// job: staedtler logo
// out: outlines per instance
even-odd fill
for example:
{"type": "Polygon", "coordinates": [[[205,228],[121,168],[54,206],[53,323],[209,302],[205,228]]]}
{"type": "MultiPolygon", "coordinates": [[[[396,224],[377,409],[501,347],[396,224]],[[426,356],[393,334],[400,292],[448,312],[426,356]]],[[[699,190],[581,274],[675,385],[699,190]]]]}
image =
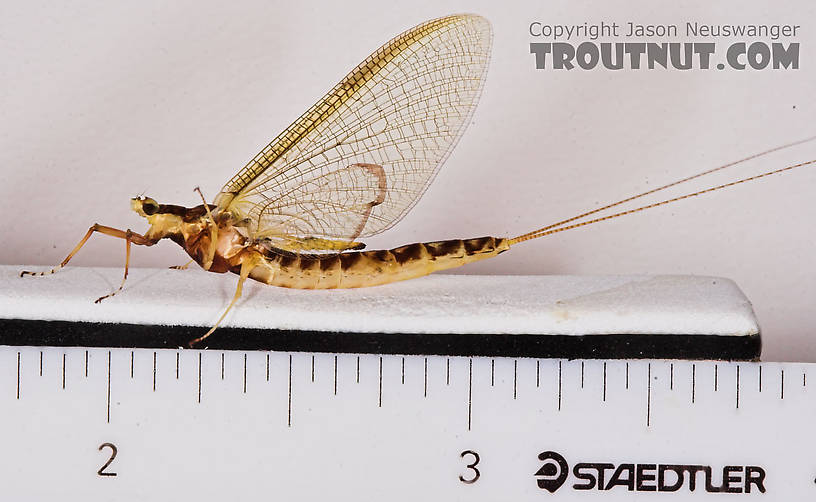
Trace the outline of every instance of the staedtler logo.
{"type": "Polygon", "coordinates": [[[539,460],[543,461],[543,464],[535,474],[537,482],[539,488],[548,490],[549,492],[553,493],[562,486],[568,477],[569,469],[568,465],[564,457],[557,453],[552,451],[546,451],[538,455],[539,460]]]}
{"type": "MultiPolygon", "coordinates": [[[[575,490],[601,490],[624,489],[629,491],[648,492],[676,492],[682,490],[693,492],[698,489],[713,493],[751,493],[755,491],[765,493],[766,489],[764,485],[766,473],[762,467],[747,465],[728,465],[715,469],[711,465],[693,464],[634,463],[588,462],[579,462],[572,469],[572,475],[576,481],[571,487],[575,490]],[[721,477],[713,474],[721,471],[721,477]]],[[[569,464],[563,455],[553,451],[544,451],[537,456],[543,463],[534,475],[539,488],[553,493],[564,485],[570,473],[569,464]]]]}

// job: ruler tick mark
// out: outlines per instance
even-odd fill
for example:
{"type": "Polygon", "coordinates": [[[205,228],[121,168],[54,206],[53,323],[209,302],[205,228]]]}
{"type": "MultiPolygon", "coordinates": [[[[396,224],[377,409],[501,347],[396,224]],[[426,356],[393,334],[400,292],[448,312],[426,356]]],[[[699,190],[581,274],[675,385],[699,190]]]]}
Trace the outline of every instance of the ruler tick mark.
{"type": "Polygon", "coordinates": [[[225,374],[225,355],[222,351],[221,356],[221,380],[224,380],[225,374]]]}
{"type": "Polygon", "coordinates": [[[514,369],[513,390],[513,399],[515,400],[517,397],[517,360],[514,360],[514,369]]]}
{"type": "Polygon", "coordinates": [[[85,377],[88,377],[88,367],[89,355],[88,350],[85,350],[85,377]]]}
{"type": "Polygon", "coordinates": [[[43,374],[43,353],[41,350],[39,353],[39,376],[42,376],[43,374]]]}
{"type": "Polygon", "coordinates": [[[585,388],[584,387],[585,364],[583,360],[581,363],[581,389],[585,388]]]}
{"type": "Polygon", "coordinates": [[[382,374],[383,360],[381,355],[379,358],[379,372],[378,403],[378,407],[382,407],[382,374]]]}
{"type": "Polygon", "coordinates": [[[537,388],[540,387],[540,361],[537,360],[536,363],[536,386],[537,388]]]}
{"type": "Polygon", "coordinates": [[[718,390],[718,366],[719,365],[715,364],[714,369],[714,391],[717,392],[718,390]]]}
{"type": "Polygon", "coordinates": [[[356,361],[356,383],[360,383],[360,356],[357,356],[356,361]]]}
{"type": "Polygon", "coordinates": [[[156,387],[156,378],[157,372],[156,357],[157,355],[155,351],[153,353],[153,390],[155,393],[156,387]]]}
{"type": "Polygon", "coordinates": [[[20,373],[21,359],[21,355],[19,351],[17,353],[17,376],[16,395],[16,399],[20,400],[20,373]]]}
{"type": "Polygon", "coordinates": [[[804,371],[803,374],[803,387],[806,387],[807,383],[806,377],[806,373],[804,371]]]}
{"type": "Polygon", "coordinates": [[[495,375],[495,359],[491,359],[491,387],[495,386],[494,385],[495,375]]]}
{"type": "Polygon", "coordinates": [[[180,354],[178,351],[176,354],[176,379],[179,379],[180,371],[180,354]]]}
{"type": "MultiPolygon", "coordinates": [[[[247,355],[248,354],[244,353],[243,364],[243,393],[246,394],[247,388],[247,355]]],[[[313,380],[311,381],[314,381],[314,377],[313,380]]]]}
{"type": "Polygon", "coordinates": [[[560,412],[561,408],[562,398],[562,363],[563,362],[559,361],[558,366],[558,393],[557,391],[558,397],[557,401],[558,403],[558,409],[560,412]]]}
{"type": "Polygon", "coordinates": [[[311,382],[314,382],[315,380],[315,355],[312,355],[311,358],[311,382]]]}
{"type": "Polygon", "coordinates": [[[336,397],[337,393],[337,375],[338,361],[338,357],[336,354],[334,357],[334,394],[336,397]]]}
{"type": "Polygon", "coordinates": [[[266,381],[269,381],[270,377],[270,356],[267,352],[266,357],[266,381]]]}
{"type": "Polygon", "coordinates": [[[133,378],[134,378],[134,351],[131,351],[131,368],[130,377],[133,378]]]}
{"type": "Polygon", "coordinates": [[[288,407],[287,426],[291,428],[292,406],[292,355],[290,354],[288,359],[289,363],[288,368],[288,407]]]}
{"type": "Polygon", "coordinates": [[[428,374],[427,370],[428,368],[428,364],[427,357],[425,357],[424,360],[424,397],[427,397],[428,381],[428,374]]]}
{"type": "Polygon", "coordinates": [[[448,358],[446,358],[446,385],[450,385],[450,359],[448,358]]]}
{"type": "Polygon", "coordinates": [[[740,395],[740,366],[736,364],[736,408],[739,409],[740,395]]]}
{"type": "Polygon", "coordinates": [[[784,369],[781,369],[781,374],[780,393],[780,399],[784,399],[784,369]]]}
{"type": "Polygon", "coordinates": [[[111,352],[109,349],[108,354],[107,367],[107,390],[106,399],[107,417],[106,419],[107,423],[110,423],[110,408],[111,386],[111,352]]]}
{"type": "Polygon", "coordinates": [[[63,353],[62,375],[62,389],[65,389],[65,385],[66,365],[66,353],[63,353]]]}
{"type": "Polygon", "coordinates": [[[404,386],[405,380],[405,358],[404,355],[401,359],[401,384],[403,384],[404,386]]]}
{"type": "Polygon", "coordinates": [[[762,367],[763,366],[759,365],[759,369],[758,371],[759,375],[758,380],[758,387],[760,394],[762,391],[762,367]]]}
{"type": "Polygon", "coordinates": [[[651,411],[651,366],[650,362],[647,366],[647,427],[651,426],[650,425],[651,411]]]}
{"type": "Polygon", "coordinates": [[[670,366],[670,390],[673,390],[673,382],[674,378],[673,372],[673,363],[671,363],[670,366]]]}
{"type": "Polygon", "coordinates": [[[198,369],[198,403],[201,403],[201,399],[202,379],[202,354],[203,353],[199,352],[198,369]]]}
{"type": "Polygon", "coordinates": [[[692,364],[692,389],[691,402],[695,404],[696,383],[696,364],[692,364]]]}
{"type": "Polygon", "coordinates": [[[473,362],[471,357],[469,360],[469,367],[468,390],[468,431],[472,430],[471,429],[472,413],[472,366],[473,362]]]}
{"type": "Polygon", "coordinates": [[[602,399],[604,403],[606,401],[607,389],[607,364],[605,361],[603,364],[603,397],[602,399]]]}
{"type": "Polygon", "coordinates": [[[628,391],[629,387],[629,363],[627,362],[625,366],[625,387],[628,391]]]}

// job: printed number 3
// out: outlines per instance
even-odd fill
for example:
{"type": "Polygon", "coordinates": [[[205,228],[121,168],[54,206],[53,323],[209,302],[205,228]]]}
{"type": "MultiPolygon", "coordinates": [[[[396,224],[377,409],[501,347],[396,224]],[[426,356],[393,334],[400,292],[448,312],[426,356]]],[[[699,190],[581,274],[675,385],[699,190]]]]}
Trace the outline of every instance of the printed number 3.
{"type": "Polygon", "coordinates": [[[113,472],[105,472],[105,469],[112,463],[116,456],[118,451],[116,445],[107,442],[100,445],[98,449],[101,451],[107,447],[111,449],[111,454],[109,458],[100,468],[97,472],[98,475],[103,476],[117,476],[117,473],[113,472]]]}
{"type": "Polygon", "coordinates": [[[477,466],[480,460],[480,456],[475,451],[469,450],[464,450],[460,455],[461,458],[465,458],[466,455],[471,455],[473,458],[473,462],[467,465],[467,468],[473,471],[472,477],[466,478],[460,474],[459,479],[460,481],[466,484],[473,484],[478,480],[480,476],[480,472],[477,466]]]}

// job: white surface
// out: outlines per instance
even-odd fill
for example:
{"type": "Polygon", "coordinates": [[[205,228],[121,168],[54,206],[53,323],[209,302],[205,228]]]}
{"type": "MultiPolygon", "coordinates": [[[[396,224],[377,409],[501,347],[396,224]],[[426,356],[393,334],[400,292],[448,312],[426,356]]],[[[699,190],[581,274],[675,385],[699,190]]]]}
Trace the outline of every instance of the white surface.
{"type": "Polygon", "coordinates": [[[334,356],[301,354],[286,353],[270,353],[268,380],[266,353],[225,352],[215,351],[111,350],[89,349],[86,375],[83,349],[46,348],[42,353],[36,348],[20,348],[20,399],[15,399],[17,348],[0,347],[0,389],[3,492],[4,500],[141,500],[247,501],[264,498],[289,501],[462,500],[474,501],[609,500],[737,500],[812,501],[816,438],[812,433],[816,402],[813,365],[646,361],[570,361],[498,358],[361,356],[358,383],[356,356],[347,354],[334,356]],[[573,474],[553,496],[536,487],[537,455],[550,449],[564,455],[571,469],[579,462],[711,465],[714,485],[719,486],[724,465],[760,465],[766,472],[765,495],[727,495],[705,492],[704,474],[699,473],[693,494],[686,485],[677,493],[632,493],[624,487],[587,494],[570,488],[577,480],[573,474]],[[460,482],[459,476],[472,477],[472,456],[460,457],[463,450],[475,450],[480,456],[480,479],[470,486],[460,482]],[[105,479],[95,473],[110,456],[110,449],[97,450],[104,441],[116,444],[119,453],[106,471],[118,474],[105,479]],[[65,390],[62,386],[63,353],[65,357],[65,390]],[[42,482],[42,472],[49,472],[49,482],[42,482]],[[106,420],[110,395],[110,423],[106,420]]]}
{"type": "MultiPolygon", "coordinates": [[[[545,277],[436,275],[377,287],[349,290],[307,291],[272,287],[252,281],[248,282],[242,299],[227,318],[224,326],[327,331],[429,333],[504,333],[581,335],[588,334],[688,334],[749,335],[759,333],[750,304],[733,282],[720,278],[686,276],[549,276],[545,277]]],[[[1,266],[0,271],[0,318],[9,318],[208,326],[217,320],[232,295],[238,276],[212,274],[197,270],[132,269],[124,291],[95,305],[91,300],[106,293],[120,281],[121,270],[68,268],[58,274],[44,277],[19,277],[20,267],[1,266]]]]}
{"type": "MultiPolygon", "coordinates": [[[[808,0],[785,2],[687,0],[658,4],[645,0],[577,3],[565,0],[545,2],[421,1],[387,6],[375,1],[327,3],[297,2],[5,2],[0,9],[0,111],[1,236],[0,263],[52,265],[60,261],[93,222],[142,231],[145,224],[129,210],[129,198],[143,191],[162,202],[197,205],[192,188],[198,184],[210,198],[237,169],[376,47],[413,24],[451,12],[472,11],[490,18],[494,29],[494,55],[484,94],[468,131],[425,196],[401,224],[368,244],[374,248],[445,238],[516,234],[728,161],[813,134],[816,87],[816,7],[808,0]],[[555,72],[534,70],[527,27],[534,19],[558,24],[600,21],[767,23],[799,23],[802,60],[800,71],[685,71],[555,72]]],[[[810,168],[638,215],[521,245],[500,257],[460,269],[469,274],[689,274],[733,277],[753,301],[764,335],[764,358],[816,361],[816,315],[816,269],[813,265],[816,170],[810,168]]],[[[751,162],[688,190],[816,157],[813,144],[751,162]]],[[[123,243],[97,236],[74,260],[78,266],[122,266],[123,243]]],[[[183,263],[183,254],[168,242],[153,249],[134,249],[135,265],[159,267],[183,263]]]]}

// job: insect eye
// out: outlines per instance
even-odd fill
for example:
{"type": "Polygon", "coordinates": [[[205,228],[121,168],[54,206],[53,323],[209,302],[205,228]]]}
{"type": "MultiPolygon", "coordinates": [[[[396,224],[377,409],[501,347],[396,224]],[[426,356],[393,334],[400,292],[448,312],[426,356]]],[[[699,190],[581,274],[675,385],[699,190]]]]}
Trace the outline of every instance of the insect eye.
{"type": "Polygon", "coordinates": [[[145,201],[142,205],[142,208],[143,212],[147,215],[151,215],[155,214],[158,210],[159,209],[158,204],[153,201],[147,200],[149,201],[145,201]]]}

